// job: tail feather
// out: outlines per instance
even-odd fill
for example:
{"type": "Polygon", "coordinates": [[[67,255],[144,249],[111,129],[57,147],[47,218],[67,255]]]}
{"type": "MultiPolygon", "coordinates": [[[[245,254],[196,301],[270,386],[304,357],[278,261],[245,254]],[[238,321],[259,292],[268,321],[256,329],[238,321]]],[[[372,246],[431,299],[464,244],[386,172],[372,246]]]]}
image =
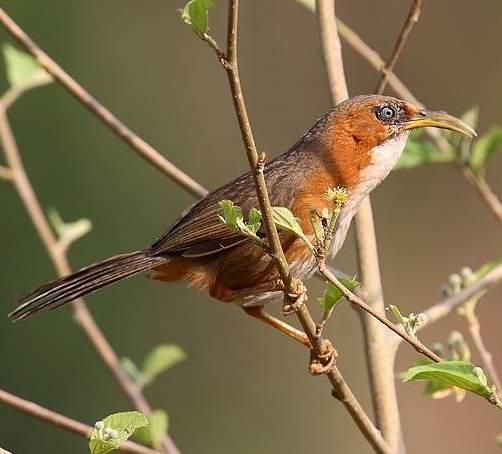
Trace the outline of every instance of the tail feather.
{"type": "Polygon", "coordinates": [[[15,320],[20,320],[32,315],[46,308],[52,309],[71,301],[79,297],[93,292],[105,286],[152,268],[167,261],[165,257],[152,255],[149,249],[115,256],[101,262],[93,264],[78,271],[73,274],[53,280],[25,294],[18,300],[19,306],[10,313],[9,317],[15,320]]]}

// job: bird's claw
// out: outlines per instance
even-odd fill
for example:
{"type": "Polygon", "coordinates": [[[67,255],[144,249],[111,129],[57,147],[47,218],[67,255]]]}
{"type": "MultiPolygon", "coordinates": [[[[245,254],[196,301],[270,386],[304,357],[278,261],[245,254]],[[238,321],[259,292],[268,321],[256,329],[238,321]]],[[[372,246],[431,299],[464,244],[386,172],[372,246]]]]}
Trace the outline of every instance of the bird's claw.
{"type": "Polygon", "coordinates": [[[283,315],[287,316],[297,312],[302,305],[307,301],[307,297],[306,288],[302,281],[296,279],[292,282],[296,290],[292,293],[286,293],[285,295],[284,304],[282,309],[283,315]]]}
{"type": "Polygon", "coordinates": [[[313,375],[321,375],[325,373],[332,368],[336,361],[338,356],[338,353],[329,340],[324,340],[324,352],[321,354],[317,354],[311,350],[309,366],[309,372],[313,375]]]}

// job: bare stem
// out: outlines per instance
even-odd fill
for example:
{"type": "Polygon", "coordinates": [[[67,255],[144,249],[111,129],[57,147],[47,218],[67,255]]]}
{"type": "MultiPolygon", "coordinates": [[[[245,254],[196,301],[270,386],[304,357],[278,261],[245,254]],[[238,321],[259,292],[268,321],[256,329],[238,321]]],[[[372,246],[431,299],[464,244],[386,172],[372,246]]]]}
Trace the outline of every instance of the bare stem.
{"type": "MultiPolygon", "coordinates": [[[[256,188],[266,230],[271,253],[275,260],[287,293],[296,295],[300,298],[305,296],[305,291],[302,286],[300,293],[298,283],[293,280],[281,246],[273,218],[263,172],[264,156],[258,156],[245,104],[240,81],[237,58],[237,36],[238,0],[230,0],[229,5],[227,37],[227,51],[226,55],[216,46],[213,39],[210,44],[227,73],[238,120],[250,167],[255,179],[256,188]]],[[[324,371],[333,386],[334,393],[346,406],[363,433],[378,452],[383,453],[390,453],[381,435],[364,412],[345,382],[334,364],[328,370],[324,371]]],[[[302,303],[295,307],[295,311],[303,328],[311,343],[314,354],[320,358],[333,352],[327,348],[328,343],[321,338],[316,332],[316,325],[311,316],[306,305],[302,303]]]]}
{"type": "Polygon", "coordinates": [[[388,61],[381,69],[382,75],[378,84],[374,92],[378,94],[382,93],[387,83],[389,71],[392,71],[404,47],[404,45],[413,27],[418,21],[420,15],[422,0],[414,0],[407,18],[395,46],[392,54],[388,61]]]}
{"type": "MultiPolygon", "coordinates": [[[[68,275],[71,270],[65,254],[61,248],[57,239],[54,235],[28,177],[8,119],[4,105],[0,101],[0,141],[12,176],[11,182],[17,191],[24,207],[38,234],[59,276],[68,275]]],[[[77,324],[82,330],[101,358],[108,367],[125,393],[138,409],[148,415],[151,414],[151,408],[138,387],[130,380],[122,369],[118,358],[88,310],[83,299],[79,298],[72,303],[74,319],[77,324]]],[[[179,453],[178,448],[167,434],[162,441],[167,453],[174,454],[179,453]]]]}
{"type": "MultiPolygon", "coordinates": [[[[423,311],[421,312],[425,314],[425,321],[417,328],[420,330],[430,325],[435,323],[442,318],[449,314],[458,306],[468,301],[481,292],[485,292],[502,281],[502,264],[492,269],[481,278],[468,286],[459,292],[451,295],[423,311]]],[[[400,342],[403,340],[397,337],[395,342],[400,342]]]]}
{"type": "Polygon", "coordinates": [[[475,312],[476,300],[465,304],[465,309],[464,316],[467,322],[469,333],[476,349],[481,359],[482,364],[490,379],[497,389],[497,392],[500,396],[502,392],[502,384],[498,373],[493,361],[492,355],[485,346],[481,333],[481,329],[479,320],[475,312]]]}
{"type": "MultiPolygon", "coordinates": [[[[376,71],[381,71],[381,68],[385,66],[385,62],[378,53],[369,46],[347,25],[337,18],[338,28],[341,38],[369,63],[376,71]]],[[[421,103],[397,76],[396,74],[389,70],[387,72],[388,83],[393,90],[397,94],[402,98],[414,104],[419,107],[423,107],[421,103]]]]}
{"type": "Polygon", "coordinates": [[[320,273],[328,280],[341,290],[345,298],[351,303],[360,309],[368,313],[375,318],[400,337],[414,347],[416,351],[435,362],[440,362],[441,360],[438,356],[422,343],[408,334],[379,313],[372,307],[345,287],[327,267],[321,264],[319,268],[320,273]]]}
{"type": "MultiPolygon", "coordinates": [[[[337,19],[340,36],[375,69],[379,71],[385,66],[385,63],[378,53],[369,46],[349,27],[341,21],[337,19]]],[[[465,179],[477,190],[483,201],[498,221],[502,223],[502,204],[500,200],[484,179],[476,178],[468,168],[464,165],[460,164],[460,170],[465,179]]],[[[396,75],[392,72],[390,68],[387,68],[381,79],[382,81],[386,75],[386,80],[397,95],[419,107],[423,107],[423,105],[396,75]]],[[[429,135],[436,143],[440,148],[445,146],[444,142],[440,142],[438,134],[434,131],[428,131],[429,135]]],[[[409,15],[408,20],[412,19],[409,25],[413,25],[413,9],[417,6],[415,1],[409,15]]]]}
{"type": "Polygon", "coordinates": [[[483,177],[476,177],[468,167],[464,163],[459,163],[461,173],[470,185],[475,188],[498,222],[502,223],[502,204],[500,200],[490,187],[483,177]]]}
{"type": "MultiPolygon", "coordinates": [[[[331,98],[334,105],[349,97],[345,79],[345,75],[341,51],[341,46],[337,27],[340,23],[336,21],[335,12],[335,2],[331,0],[316,0],[317,13],[325,66],[328,76],[331,98]]],[[[400,426],[396,403],[395,407],[394,418],[383,418],[379,417],[382,413],[379,409],[386,405],[387,400],[381,393],[377,393],[373,386],[372,391],[374,405],[376,412],[378,425],[382,431],[380,435],[386,441],[386,449],[395,452],[394,448],[397,444],[396,437],[400,437],[400,426]],[[386,424],[385,420],[393,422],[386,424]]],[[[375,245],[374,253],[370,254],[372,260],[376,257],[375,261],[364,260],[369,257],[359,254],[359,262],[361,267],[361,259],[366,269],[371,268],[371,272],[367,275],[369,284],[369,276],[375,277],[379,288],[379,275],[378,262],[375,245]]],[[[368,198],[360,208],[356,217],[370,221],[370,232],[373,232],[371,206],[368,198]]],[[[392,369],[383,376],[380,372],[380,376],[385,383],[382,389],[388,390],[393,387],[388,385],[393,380],[392,369]]],[[[351,413],[356,423],[367,415],[363,413],[351,413]]],[[[360,252],[362,238],[355,230],[360,252]]],[[[380,355],[374,355],[375,364],[381,361],[380,355]]],[[[322,261],[319,265],[320,272],[326,265],[322,261]]],[[[375,440],[368,437],[366,433],[368,441],[374,446],[375,440]]],[[[367,357],[374,354],[367,349],[367,357]]],[[[372,383],[376,380],[370,379],[372,383]]]]}
{"type": "MultiPolygon", "coordinates": [[[[12,394],[0,388],[0,401],[21,412],[32,416],[40,420],[68,431],[88,438],[94,428],[79,421],[70,418],[12,394]]],[[[123,452],[139,454],[160,454],[160,452],[131,441],[126,441],[121,443],[118,449],[123,452]]],[[[2,452],[0,447],[0,453],[2,452]]]]}
{"type": "Polygon", "coordinates": [[[94,115],[129,145],[143,158],[153,166],[162,172],[190,193],[198,197],[202,197],[207,193],[206,189],[169,161],[150,145],[137,135],[94,98],[52,59],[9,17],[0,6],[0,21],[8,32],[34,57],[45,70],[94,115]]]}

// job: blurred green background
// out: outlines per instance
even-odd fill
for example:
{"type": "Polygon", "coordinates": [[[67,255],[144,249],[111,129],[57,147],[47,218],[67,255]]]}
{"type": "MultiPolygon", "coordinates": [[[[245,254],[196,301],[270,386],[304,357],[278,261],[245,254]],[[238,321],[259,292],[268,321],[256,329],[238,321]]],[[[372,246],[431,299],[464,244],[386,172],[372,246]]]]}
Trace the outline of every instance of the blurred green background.
{"type": "MultiPolygon", "coordinates": [[[[171,435],[184,453],[358,453],[371,452],[342,406],[331,398],[326,380],[308,376],[306,351],[245,315],[240,309],[220,303],[182,284],[164,285],[139,277],[104,290],[87,299],[90,308],[118,354],[139,361],[156,343],[171,342],[183,346],[189,359],[158,379],[145,393],[154,407],[169,411],[171,435]]],[[[0,3],[45,51],[129,126],[207,188],[215,188],[247,168],[225,75],[211,51],[181,22],[177,10],[183,1],[86,0],[30,2],[5,0],[0,3]]],[[[74,269],[117,253],[147,247],[194,199],[143,161],[55,83],[24,95],[9,113],[29,175],[44,207],[55,206],[66,221],[84,217],[92,219],[94,230],[70,249],[70,260],[74,269]]],[[[373,196],[386,301],[415,313],[441,299],[438,290],[449,274],[467,265],[474,268],[501,255],[501,228],[453,166],[426,166],[416,170],[395,172],[373,196]]],[[[287,149],[330,105],[315,19],[310,12],[292,0],[242,1],[239,56],[245,95],[258,146],[272,157],[287,149]]],[[[502,17],[502,2],[495,0],[468,2],[446,0],[427,3],[395,70],[426,106],[460,115],[474,104],[481,108],[479,132],[502,122],[500,30],[492,24],[502,17]]],[[[81,333],[73,325],[68,307],[16,324],[0,317],[0,387],[90,425],[110,412],[132,408],[81,333]]],[[[422,395],[420,385],[398,385],[407,448],[410,453],[498,452],[493,439],[501,429],[499,413],[477,397],[468,396],[461,405],[450,399],[433,402],[422,395]]],[[[51,265],[11,185],[0,185],[0,299],[3,313],[9,312],[19,294],[55,276],[51,265]]],[[[411,2],[338,1],[337,14],[386,59],[391,52],[411,2]]],[[[0,405],[0,446],[16,453],[86,452],[86,441],[0,405]]],[[[340,352],[339,366],[365,406],[369,405],[358,315],[343,303],[326,330],[340,352]]],[[[478,308],[487,345],[493,351],[496,365],[502,366],[499,318],[501,289],[495,289],[478,308]]],[[[343,48],[350,93],[372,92],[379,77],[347,46],[343,48]]],[[[454,315],[422,333],[425,342],[445,341],[454,326],[466,334],[464,322],[454,315]]],[[[211,33],[224,45],[226,2],[217,0],[211,15],[211,33]]],[[[353,238],[349,238],[335,265],[349,273],[356,273],[353,238]]],[[[487,176],[496,193],[502,194],[501,157],[493,159],[487,176]]],[[[403,369],[416,355],[404,345],[399,353],[397,370],[403,369]]],[[[311,299],[322,290],[314,281],[310,286],[311,299]]],[[[0,29],[1,42],[12,39],[0,29]]],[[[7,87],[2,70],[1,89],[7,87]]]]}

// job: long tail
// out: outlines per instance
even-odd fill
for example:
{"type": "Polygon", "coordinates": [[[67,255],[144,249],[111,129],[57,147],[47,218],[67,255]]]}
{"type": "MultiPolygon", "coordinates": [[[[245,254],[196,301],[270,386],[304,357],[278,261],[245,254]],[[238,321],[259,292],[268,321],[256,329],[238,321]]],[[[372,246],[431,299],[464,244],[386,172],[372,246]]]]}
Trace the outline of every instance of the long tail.
{"type": "Polygon", "coordinates": [[[93,264],[80,270],[75,273],[49,282],[25,294],[18,300],[19,306],[10,313],[9,317],[15,320],[20,320],[32,315],[45,308],[53,309],[86,294],[88,294],[117,281],[121,280],[145,270],[150,269],[166,261],[165,257],[152,255],[151,251],[145,250],[115,256],[101,262],[93,264]]]}

